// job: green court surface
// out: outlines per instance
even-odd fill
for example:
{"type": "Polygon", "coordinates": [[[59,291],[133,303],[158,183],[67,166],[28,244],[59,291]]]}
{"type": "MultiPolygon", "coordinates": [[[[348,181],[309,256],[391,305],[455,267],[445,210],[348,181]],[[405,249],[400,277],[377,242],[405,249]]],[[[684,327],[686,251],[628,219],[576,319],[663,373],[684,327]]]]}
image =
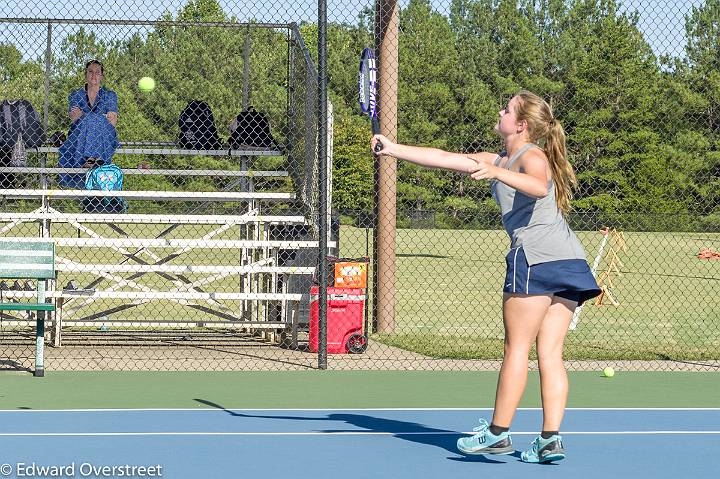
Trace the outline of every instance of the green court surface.
{"type": "MultiPolygon", "coordinates": [[[[43,379],[20,373],[0,373],[0,409],[9,410],[23,409],[180,408],[196,408],[209,407],[202,401],[220,404],[227,408],[310,408],[314,409],[385,408],[492,408],[497,372],[309,371],[300,372],[51,372],[43,379]]],[[[617,372],[614,378],[603,378],[599,372],[570,372],[570,395],[568,407],[604,407],[652,408],[685,407],[690,408],[720,407],[720,374],[713,372],[617,372]]],[[[531,372],[521,407],[540,407],[537,372],[531,372]]]]}

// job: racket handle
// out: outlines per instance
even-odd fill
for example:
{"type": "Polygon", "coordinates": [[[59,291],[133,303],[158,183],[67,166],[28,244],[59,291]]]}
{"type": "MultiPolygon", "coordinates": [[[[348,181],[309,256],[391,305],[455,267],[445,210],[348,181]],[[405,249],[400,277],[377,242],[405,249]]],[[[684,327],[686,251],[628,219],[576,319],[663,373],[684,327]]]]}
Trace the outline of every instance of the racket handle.
{"type": "MultiPolygon", "coordinates": [[[[376,118],[372,118],[371,122],[372,126],[372,131],[373,135],[379,134],[380,132],[379,120],[376,118]]],[[[383,149],[383,145],[379,140],[374,147],[374,153],[378,153],[383,149]]]]}

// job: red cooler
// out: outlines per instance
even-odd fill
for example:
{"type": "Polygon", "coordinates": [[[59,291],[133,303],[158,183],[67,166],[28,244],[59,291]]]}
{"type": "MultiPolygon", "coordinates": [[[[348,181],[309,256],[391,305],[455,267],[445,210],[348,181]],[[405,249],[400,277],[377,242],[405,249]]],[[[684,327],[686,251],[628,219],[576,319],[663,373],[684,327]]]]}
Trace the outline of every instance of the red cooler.
{"type": "MultiPolygon", "coordinates": [[[[327,352],[336,354],[357,353],[364,352],[367,345],[365,336],[363,334],[363,317],[365,298],[365,290],[358,288],[340,288],[328,287],[327,292],[327,352]]],[[[319,286],[312,286],[311,291],[309,334],[309,348],[313,353],[318,351],[319,328],[318,324],[319,312],[319,286]]]]}

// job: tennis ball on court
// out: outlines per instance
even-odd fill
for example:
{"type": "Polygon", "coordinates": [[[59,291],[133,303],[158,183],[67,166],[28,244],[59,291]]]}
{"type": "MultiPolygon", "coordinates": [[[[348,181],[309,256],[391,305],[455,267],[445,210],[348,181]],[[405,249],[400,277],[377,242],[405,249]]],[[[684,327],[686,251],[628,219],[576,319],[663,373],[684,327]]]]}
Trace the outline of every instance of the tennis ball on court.
{"type": "Polygon", "coordinates": [[[611,367],[605,367],[603,370],[603,376],[606,377],[610,378],[614,376],[615,372],[613,368],[611,367]]]}
{"type": "Polygon", "coordinates": [[[155,86],[155,82],[153,78],[149,77],[142,77],[138,82],[138,87],[141,91],[146,93],[151,91],[154,90],[155,86]]]}

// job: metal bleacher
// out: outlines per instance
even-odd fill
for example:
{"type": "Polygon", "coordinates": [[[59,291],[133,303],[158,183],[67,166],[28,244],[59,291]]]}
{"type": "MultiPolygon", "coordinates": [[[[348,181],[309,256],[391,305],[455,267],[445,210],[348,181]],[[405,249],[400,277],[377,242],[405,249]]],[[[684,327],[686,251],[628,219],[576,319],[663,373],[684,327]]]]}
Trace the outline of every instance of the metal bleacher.
{"type": "MultiPolygon", "coordinates": [[[[116,192],[59,188],[57,174],[84,174],[86,169],[56,167],[58,147],[46,145],[28,149],[28,167],[0,167],[0,173],[22,179],[23,187],[0,189],[0,235],[15,242],[49,240],[55,243],[57,279],[48,281],[45,297],[57,303],[56,311],[47,321],[51,344],[62,346],[64,332],[82,328],[123,329],[181,328],[190,331],[200,328],[264,331],[272,341],[291,336],[294,346],[309,302],[309,284],[317,262],[317,170],[316,137],[309,136],[307,123],[315,106],[312,84],[303,87],[309,94],[298,108],[292,101],[304,90],[295,88],[288,94],[289,144],[281,148],[244,147],[239,149],[187,150],[168,142],[122,142],[115,157],[219,157],[237,159],[238,169],[230,170],[137,167],[121,169],[127,177],[213,177],[221,186],[215,191],[179,191],[125,188],[116,192]],[[83,212],[77,205],[85,198],[124,198],[130,206],[126,213],[83,212]],[[295,170],[253,170],[254,163],[259,157],[285,159],[295,170]],[[258,181],[277,181],[269,192],[258,188],[258,181]],[[148,212],[145,204],[156,205],[148,212]]],[[[4,315],[4,327],[32,326],[32,319],[21,315],[4,315]]],[[[304,48],[296,25],[287,25],[290,38],[304,48]]],[[[10,300],[25,297],[29,292],[17,289],[4,292],[10,300]]],[[[304,81],[313,81],[314,67],[309,62],[304,81]]],[[[309,55],[302,54],[288,61],[311,62],[309,55]]],[[[329,246],[337,249],[337,234],[329,246]]]]}

